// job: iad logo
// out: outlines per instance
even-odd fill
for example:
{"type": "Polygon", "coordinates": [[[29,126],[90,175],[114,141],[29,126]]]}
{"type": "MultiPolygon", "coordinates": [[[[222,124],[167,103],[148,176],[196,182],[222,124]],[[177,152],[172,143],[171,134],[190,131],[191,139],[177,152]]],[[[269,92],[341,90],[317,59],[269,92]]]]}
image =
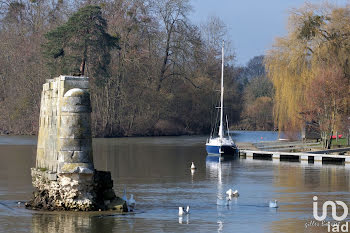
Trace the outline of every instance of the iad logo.
{"type": "MultiPolygon", "coordinates": [[[[347,217],[348,213],[348,208],[346,204],[344,202],[340,201],[327,201],[323,203],[321,216],[318,215],[318,202],[317,204],[318,197],[314,195],[313,200],[314,200],[313,205],[313,215],[315,219],[322,223],[322,226],[327,226],[328,233],[329,232],[348,232],[348,228],[349,222],[346,222],[340,225],[340,221],[342,221],[347,217]],[[332,217],[336,222],[331,223],[330,221],[327,222],[323,220],[325,220],[327,216],[327,209],[329,205],[331,207],[331,211],[332,217]],[[343,209],[343,213],[341,216],[337,216],[337,208],[336,204],[342,207],[343,209]]],[[[313,221],[312,221],[305,227],[312,226],[313,221]]],[[[318,223],[314,223],[317,227],[321,225],[318,223]]]]}
{"type": "Polygon", "coordinates": [[[335,203],[332,201],[328,201],[324,202],[322,208],[322,212],[321,216],[318,216],[318,201],[317,203],[318,197],[314,195],[313,200],[314,200],[313,205],[313,215],[316,220],[321,221],[325,220],[327,216],[327,207],[330,206],[331,206],[332,214],[332,218],[336,221],[342,221],[347,217],[348,213],[348,208],[346,204],[344,202],[340,201],[335,201],[335,203]],[[339,218],[337,215],[336,204],[340,205],[344,210],[344,212],[339,218]]]}

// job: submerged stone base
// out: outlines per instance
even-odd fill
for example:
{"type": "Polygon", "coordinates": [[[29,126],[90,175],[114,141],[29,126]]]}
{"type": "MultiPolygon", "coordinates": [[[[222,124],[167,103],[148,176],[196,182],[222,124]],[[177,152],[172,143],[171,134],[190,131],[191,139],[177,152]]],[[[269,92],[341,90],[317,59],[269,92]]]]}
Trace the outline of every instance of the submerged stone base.
{"type": "Polygon", "coordinates": [[[48,171],[42,169],[32,168],[32,181],[35,188],[33,199],[29,201],[26,205],[27,208],[39,210],[64,210],[87,211],[110,210],[114,210],[120,212],[127,212],[128,210],[126,202],[115,195],[113,188],[113,183],[110,172],[93,170],[88,169],[71,173],[56,173],[48,171]]]}

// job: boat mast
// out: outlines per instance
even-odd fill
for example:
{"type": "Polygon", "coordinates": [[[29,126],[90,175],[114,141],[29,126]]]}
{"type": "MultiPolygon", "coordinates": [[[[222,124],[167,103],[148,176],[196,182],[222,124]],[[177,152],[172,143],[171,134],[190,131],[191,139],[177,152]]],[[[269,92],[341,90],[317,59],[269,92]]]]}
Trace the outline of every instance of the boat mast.
{"type": "Polygon", "coordinates": [[[220,115],[220,121],[219,132],[218,134],[221,140],[223,137],[223,94],[224,90],[223,83],[224,67],[224,42],[223,40],[222,49],[222,63],[221,80],[221,98],[220,115]]]}

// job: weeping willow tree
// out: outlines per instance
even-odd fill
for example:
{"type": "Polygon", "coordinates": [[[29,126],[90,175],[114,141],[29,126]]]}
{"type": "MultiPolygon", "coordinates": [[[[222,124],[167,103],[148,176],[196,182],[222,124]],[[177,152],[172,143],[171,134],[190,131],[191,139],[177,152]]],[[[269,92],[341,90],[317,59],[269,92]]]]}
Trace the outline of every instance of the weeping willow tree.
{"type": "Polygon", "coordinates": [[[265,60],[267,72],[273,83],[276,91],[275,96],[274,111],[275,121],[280,131],[299,131],[305,120],[318,122],[322,131],[330,133],[336,130],[341,130],[348,126],[341,121],[349,114],[349,110],[350,44],[350,7],[339,8],[328,4],[321,5],[307,5],[291,13],[289,20],[289,31],[287,37],[277,38],[273,47],[268,53],[265,60]]]}

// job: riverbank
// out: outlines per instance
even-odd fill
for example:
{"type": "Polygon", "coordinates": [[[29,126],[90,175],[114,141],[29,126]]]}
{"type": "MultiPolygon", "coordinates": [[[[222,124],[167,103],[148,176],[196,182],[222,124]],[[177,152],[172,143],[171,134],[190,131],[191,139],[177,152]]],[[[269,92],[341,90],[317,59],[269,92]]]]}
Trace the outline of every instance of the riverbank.
{"type": "MultiPolygon", "coordinates": [[[[120,134],[116,134],[112,136],[110,135],[101,136],[97,135],[93,135],[94,138],[113,138],[134,137],[149,137],[170,136],[205,136],[209,137],[209,132],[198,133],[191,131],[181,130],[183,131],[157,131],[154,133],[148,132],[141,134],[126,135],[120,134]]],[[[38,136],[37,132],[33,133],[29,133],[19,134],[8,131],[7,130],[3,131],[0,130],[0,136],[38,136]]],[[[268,130],[261,131],[234,129],[235,130],[230,130],[231,133],[238,132],[278,132],[276,131],[266,131],[268,130]]]]}

